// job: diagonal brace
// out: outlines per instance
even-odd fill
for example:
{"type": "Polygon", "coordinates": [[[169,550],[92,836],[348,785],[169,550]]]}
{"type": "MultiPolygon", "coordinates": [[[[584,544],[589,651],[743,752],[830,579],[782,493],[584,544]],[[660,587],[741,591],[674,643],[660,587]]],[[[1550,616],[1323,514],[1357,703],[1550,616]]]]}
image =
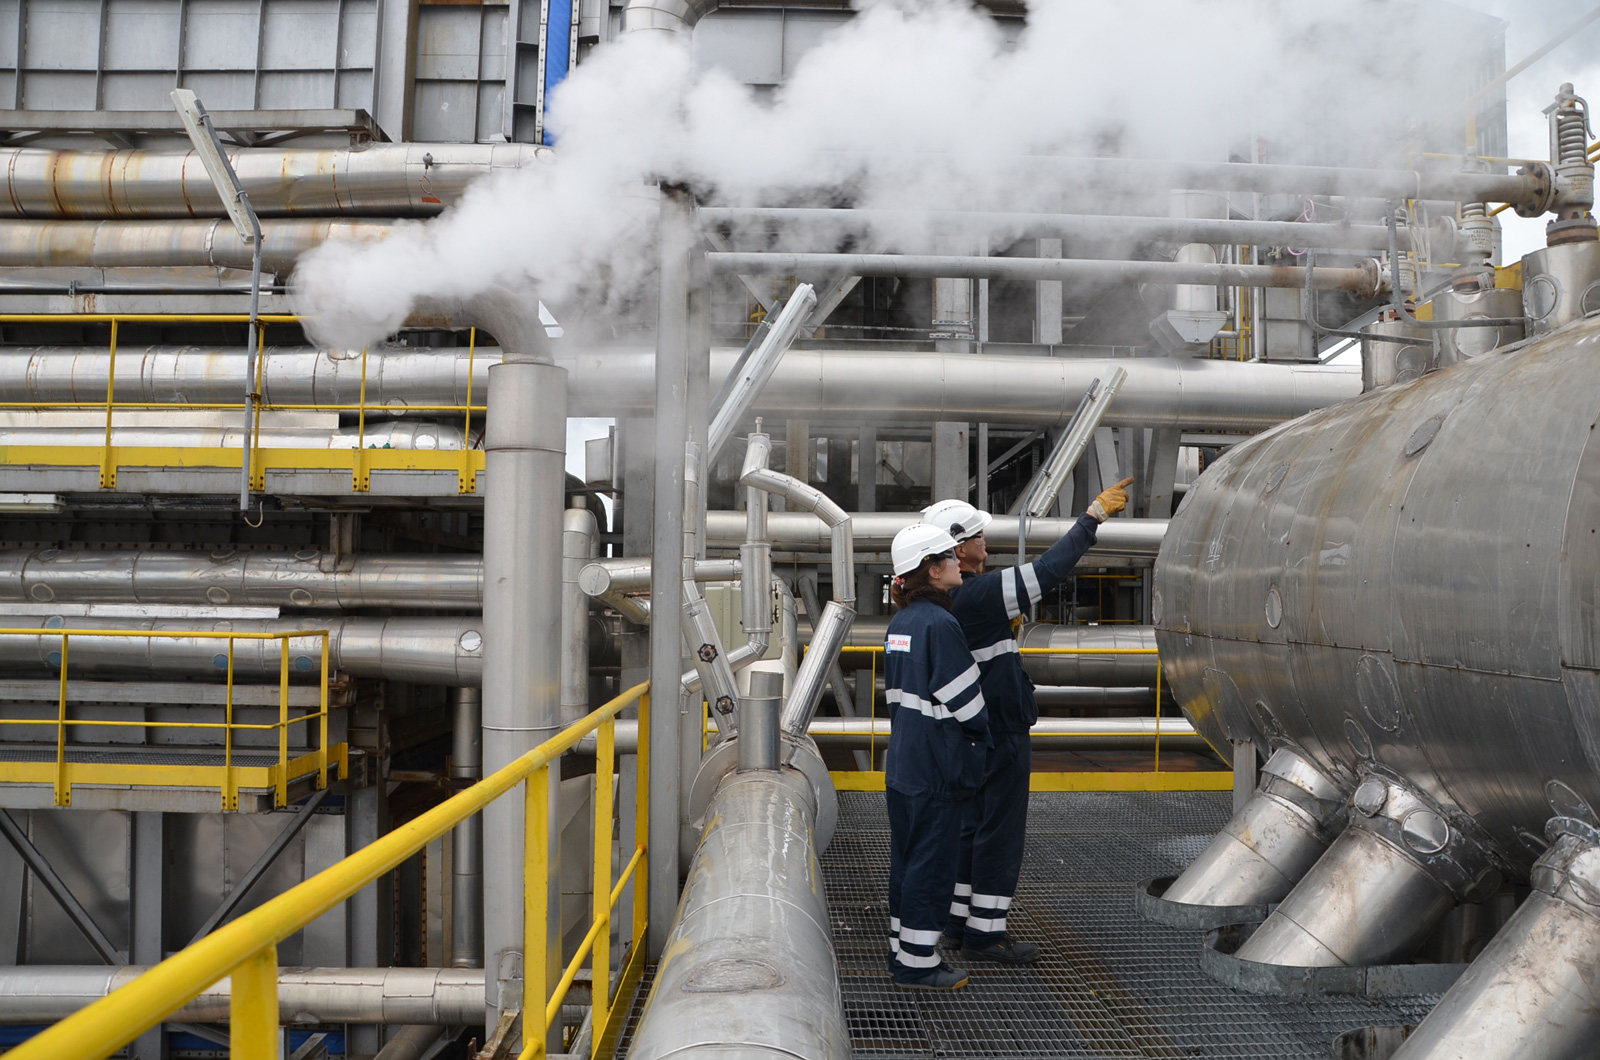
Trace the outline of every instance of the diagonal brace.
{"type": "Polygon", "coordinates": [[[332,788],[324,788],[313,793],[279,835],[258,858],[241,880],[223,900],[190,941],[189,945],[193,945],[210,933],[234,911],[252,888],[311,819],[332,788]]]}
{"type": "Polygon", "coordinates": [[[57,902],[73,923],[88,940],[107,963],[116,966],[125,966],[128,962],[107,937],[42,854],[33,844],[7,811],[0,809],[0,829],[30,870],[57,902]]]}

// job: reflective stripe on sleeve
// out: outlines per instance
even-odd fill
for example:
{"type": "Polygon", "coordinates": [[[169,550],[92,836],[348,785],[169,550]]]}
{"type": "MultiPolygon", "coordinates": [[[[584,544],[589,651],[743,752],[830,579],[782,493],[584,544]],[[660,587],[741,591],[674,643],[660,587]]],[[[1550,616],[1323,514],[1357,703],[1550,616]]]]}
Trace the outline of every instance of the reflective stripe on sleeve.
{"type": "Polygon", "coordinates": [[[1020,648],[1018,643],[1015,639],[1007,638],[983,648],[972,649],[971,653],[974,659],[978,662],[988,661],[1008,653],[1020,653],[1020,648]]]}
{"type": "Polygon", "coordinates": [[[1018,604],[1014,569],[1002,572],[1000,580],[1002,592],[1002,598],[1006,609],[1007,619],[1013,619],[1019,617],[1021,612],[1018,604]]]}
{"type": "Polygon", "coordinates": [[[1034,563],[1028,563],[1018,569],[1027,593],[1027,598],[1030,603],[1037,603],[1042,597],[1042,593],[1034,563]]]}
{"type": "Polygon", "coordinates": [[[959,722],[964,722],[970,720],[983,710],[985,703],[982,693],[980,691],[969,704],[953,713],[955,720],[959,722]]]}
{"type": "Polygon", "coordinates": [[[974,663],[945,685],[933,691],[935,698],[945,703],[949,703],[952,699],[976,683],[980,676],[978,666],[974,663]]]}

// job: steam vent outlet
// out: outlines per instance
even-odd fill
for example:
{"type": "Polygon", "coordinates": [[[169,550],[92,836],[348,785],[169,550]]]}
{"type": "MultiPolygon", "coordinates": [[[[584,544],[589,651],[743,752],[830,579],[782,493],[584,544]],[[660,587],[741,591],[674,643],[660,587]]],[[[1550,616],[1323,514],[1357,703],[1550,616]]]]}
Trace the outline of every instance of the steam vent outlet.
{"type": "Polygon", "coordinates": [[[1263,768],[1260,786],[1203,852],[1163,893],[1164,901],[1201,906],[1260,906],[1282,900],[1327,850],[1346,825],[1346,792],[1306,757],[1286,746],[1276,751],[1263,768]]]}
{"type": "Polygon", "coordinates": [[[1482,846],[1421,795],[1396,779],[1368,774],[1352,796],[1348,827],[1235,955],[1242,960],[1292,967],[1364,966],[1393,963],[1409,958],[1459,900],[1482,900],[1499,887],[1500,876],[1482,846]]]}

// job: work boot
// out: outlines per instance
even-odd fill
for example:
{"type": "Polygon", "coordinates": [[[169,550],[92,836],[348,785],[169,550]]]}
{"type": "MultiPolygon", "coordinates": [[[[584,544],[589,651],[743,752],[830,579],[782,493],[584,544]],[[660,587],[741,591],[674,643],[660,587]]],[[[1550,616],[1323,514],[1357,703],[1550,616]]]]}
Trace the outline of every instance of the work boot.
{"type": "Polygon", "coordinates": [[[897,972],[894,983],[897,987],[907,989],[952,991],[966,987],[970,979],[964,970],[954,968],[947,963],[942,962],[939,966],[918,977],[902,979],[897,972]]]}
{"type": "Polygon", "coordinates": [[[1002,934],[998,938],[978,946],[968,943],[962,947],[961,956],[968,960],[985,960],[999,963],[1020,965],[1033,963],[1038,960],[1041,953],[1040,947],[1029,942],[1013,940],[1007,935],[1002,934]]]}

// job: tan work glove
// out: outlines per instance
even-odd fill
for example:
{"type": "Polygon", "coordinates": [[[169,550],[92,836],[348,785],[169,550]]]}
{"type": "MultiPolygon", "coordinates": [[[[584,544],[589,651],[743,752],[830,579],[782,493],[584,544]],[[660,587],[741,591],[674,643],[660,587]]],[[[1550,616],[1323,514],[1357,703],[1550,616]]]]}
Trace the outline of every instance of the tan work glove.
{"type": "Polygon", "coordinates": [[[1104,490],[1088,508],[1088,512],[1101,523],[1105,522],[1108,518],[1125,509],[1128,503],[1127,487],[1135,481],[1129,477],[1104,490]]]}

